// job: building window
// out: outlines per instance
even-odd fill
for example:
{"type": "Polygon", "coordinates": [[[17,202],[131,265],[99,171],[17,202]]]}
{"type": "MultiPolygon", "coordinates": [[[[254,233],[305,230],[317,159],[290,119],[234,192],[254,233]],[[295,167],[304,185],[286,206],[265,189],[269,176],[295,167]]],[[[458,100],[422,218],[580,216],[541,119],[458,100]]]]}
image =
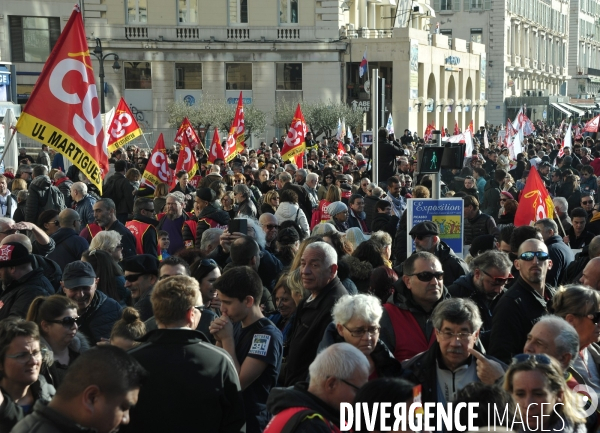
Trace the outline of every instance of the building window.
{"type": "Polygon", "coordinates": [[[202,63],[175,63],[176,81],[176,89],[202,89],[202,63]]]}
{"type": "Polygon", "coordinates": [[[471,6],[470,8],[473,9],[483,9],[483,0],[470,0],[471,6]]]}
{"type": "Polygon", "coordinates": [[[248,0],[229,0],[229,11],[230,23],[235,24],[235,23],[242,24],[248,24],[248,0]]]}
{"type": "Polygon", "coordinates": [[[280,15],[279,22],[282,24],[298,24],[298,0],[279,0],[280,6],[280,15]]]}
{"type": "Polygon", "coordinates": [[[228,63],[226,66],[226,90],[252,90],[252,63],[228,63]]]}
{"type": "Polygon", "coordinates": [[[151,72],[151,63],[147,62],[124,62],[125,85],[125,89],[152,89],[151,72]]]}
{"type": "Polygon", "coordinates": [[[178,16],[179,24],[196,24],[198,20],[198,0],[178,0],[178,16]]]}
{"type": "Polygon", "coordinates": [[[276,63],[276,90],[302,90],[302,63],[276,63]]]}
{"type": "Polygon", "coordinates": [[[452,11],[452,1],[454,0],[441,0],[440,3],[440,9],[444,11],[452,11]]]}
{"type": "Polygon", "coordinates": [[[482,43],[482,29],[471,29],[471,42],[482,43]]]}
{"type": "Polygon", "coordinates": [[[11,60],[14,62],[45,62],[60,35],[60,17],[32,17],[10,16],[9,19],[11,50],[11,60]]]}
{"type": "Polygon", "coordinates": [[[147,23],[147,0],[127,0],[127,22],[130,24],[143,24],[147,23]]]}

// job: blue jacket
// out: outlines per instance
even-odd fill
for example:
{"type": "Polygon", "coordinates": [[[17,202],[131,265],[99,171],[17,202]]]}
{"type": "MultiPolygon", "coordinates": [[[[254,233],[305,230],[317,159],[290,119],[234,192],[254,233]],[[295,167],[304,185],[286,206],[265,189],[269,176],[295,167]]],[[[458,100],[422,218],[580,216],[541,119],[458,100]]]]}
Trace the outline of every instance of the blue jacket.
{"type": "Polygon", "coordinates": [[[63,271],[67,264],[81,259],[82,253],[89,249],[89,245],[86,239],[82,238],[73,228],[61,228],[50,236],[56,241],[56,245],[55,250],[47,256],[50,259],[55,261],[63,271]]]}
{"type": "Polygon", "coordinates": [[[96,344],[103,338],[108,339],[110,335],[114,323],[121,318],[122,308],[115,299],[110,298],[103,292],[96,290],[91,302],[85,311],[79,313],[79,331],[85,335],[91,343],[96,344]]]}
{"type": "Polygon", "coordinates": [[[75,203],[75,209],[80,216],[81,220],[81,227],[84,228],[88,224],[95,222],[94,214],[93,210],[93,206],[96,202],[95,198],[88,194],[82,199],[78,202],[75,203]]]}

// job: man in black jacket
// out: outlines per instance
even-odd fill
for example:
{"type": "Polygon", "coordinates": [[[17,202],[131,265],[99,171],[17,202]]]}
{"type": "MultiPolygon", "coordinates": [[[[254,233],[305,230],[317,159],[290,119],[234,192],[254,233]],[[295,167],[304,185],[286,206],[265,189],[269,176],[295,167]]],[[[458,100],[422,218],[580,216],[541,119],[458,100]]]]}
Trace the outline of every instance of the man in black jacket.
{"type": "Polygon", "coordinates": [[[490,333],[492,326],[493,309],[500,296],[506,291],[505,286],[508,281],[511,277],[511,268],[512,264],[507,254],[497,250],[488,250],[475,257],[470,265],[472,270],[469,274],[462,276],[447,288],[453,298],[469,298],[478,306],[480,315],[483,323],[480,329],[480,339],[484,347],[488,347],[490,333]]]}
{"type": "Polygon", "coordinates": [[[540,317],[548,314],[547,303],[554,295],[555,289],[545,283],[547,271],[552,267],[552,262],[549,258],[548,249],[542,241],[535,239],[529,239],[521,244],[518,250],[515,266],[520,271],[520,277],[501,298],[498,302],[493,314],[489,353],[504,362],[509,363],[514,355],[522,352],[528,333],[540,317]]]}
{"type": "Polygon", "coordinates": [[[95,221],[103,230],[110,230],[115,231],[121,235],[122,237],[121,241],[123,249],[123,258],[127,258],[136,255],[136,241],[131,231],[124,226],[116,217],[116,207],[114,201],[108,198],[103,198],[95,203],[93,206],[95,221]]]}
{"type": "Polygon", "coordinates": [[[128,216],[132,215],[134,202],[133,187],[130,182],[125,176],[127,168],[127,160],[120,160],[115,163],[115,173],[105,182],[104,189],[103,198],[110,198],[117,204],[116,213],[117,218],[123,225],[127,221],[128,216]]]}
{"type": "Polygon", "coordinates": [[[576,259],[572,249],[564,243],[563,239],[558,234],[558,225],[551,219],[545,218],[536,221],[535,226],[541,233],[548,250],[552,262],[552,266],[548,271],[546,277],[546,281],[550,286],[557,287],[562,280],[570,263],[576,259]]]}
{"type": "Polygon", "coordinates": [[[287,363],[280,382],[286,386],[290,386],[305,380],[308,375],[308,367],[315,358],[318,346],[331,320],[331,309],[337,300],[348,293],[337,276],[337,254],[331,246],[324,242],[316,242],[307,246],[302,255],[300,268],[303,287],[311,293],[310,297],[299,304],[296,314],[293,333],[290,338],[289,345],[289,353],[284,353],[287,363]]]}
{"type": "Polygon", "coordinates": [[[388,233],[394,240],[395,238],[399,219],[396,215],[392,215],[392,211],[391,204],[386,200],[379,200],[376,204],[376,210],[377,212],[371,224],[370,228],[371,232],[384,231],[388,233]]]}
{"type": "Polygon", "coordinates": [[[47,258],[55,261],[63,271],[67,264],[80,259],[82,255],[89,247],[88,241],[79,235],[81,230],[80,219],[78,212],[72,209],[64,209],[58,216],[58,221],[61,228],[51,235],[56,243],[56,246],[53,252],[47,255],[47,258]]]}
{"type": "Polygon", "coordinates": [[[381,182],[386,182],[391,177],[396,175],[398,170],[397,163],[397,156],[405,156],[405,151],[399,145],[394,142],[391,142],[387,140],[388,133],[385,127],[380,127],[378,133],[378,179],[373,179],[373,182],[377,184],[381,182]]]}
{"type": "Polygon", "coordinates": [[[491,234],[495,236],[499,235],[499,231],[493,218],[489,215],[482,213],[479,207],[479,201],[476,197],[468,195],[469,196],[464,197],[464,232],[463,245],[470,245],[475,238],[481,235],[487,234],[491,234]]]}
{"type": "Polygon", "coordinates": [[[142,344],[129,352],[149,372],[149,378],[140,391],[138,403],[131,411],[131,423],[121,429],[122,433],[139,432],[149,433],[202,431],[209,433],[232,433],[245,432],[245,415],[240,383],[232,360],[223,349],[213,346],[202,333],[195,331],[201,317],[202,298],[197,280],[187,276],[175,276],[160,281],[156,284],[151,297],[155,317],[159,328],[148,333],[142,339],[142,344]]]}
{"type": "Polygon", "coordinates": [[[63,195],[59,189],[53,185],[48,175],[48,169],[44,166],[36,166],[33,170],[33,180],[29,187],[29,194],[26,203],[25,218],[27,222],[33,223],[37,222],[38,217],[42,211],[49,209],[54,209],[60,212],[66,207],[63,195]]]}

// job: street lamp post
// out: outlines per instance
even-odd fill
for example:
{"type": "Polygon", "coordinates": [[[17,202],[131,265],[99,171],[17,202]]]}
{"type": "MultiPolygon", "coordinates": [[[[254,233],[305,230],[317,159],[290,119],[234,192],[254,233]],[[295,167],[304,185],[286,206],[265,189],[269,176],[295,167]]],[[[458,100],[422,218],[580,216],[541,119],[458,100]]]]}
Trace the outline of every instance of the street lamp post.
{"type": "Polygon", "coordinates": [[[96,46],[91,54],[98,59],[99,63],[99,72],[101,95],[101,113],[105,113],[104,86],[104,80],[105,76],[104,71],[104,60],[112,55],[114,58],[114,62],[112,67],[115,72],[119,70],[121,67],[118,61],[119,57],[116,53],[112,53],[103,54],[102,46],[100,38],[95,38],[96,46]]]}

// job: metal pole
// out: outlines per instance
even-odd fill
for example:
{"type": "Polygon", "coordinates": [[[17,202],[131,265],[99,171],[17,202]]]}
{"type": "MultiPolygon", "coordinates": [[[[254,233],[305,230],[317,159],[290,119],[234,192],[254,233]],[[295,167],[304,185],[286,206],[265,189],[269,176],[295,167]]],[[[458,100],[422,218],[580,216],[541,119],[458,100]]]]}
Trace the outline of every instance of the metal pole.
{"type": "Polygon", "coordinates": [[[372,72],[371,97],[372,131],[373,129],[372,159],[372,175],[374,183],[378,184],[380,180],[378,177],[378,123],[378,84],[379,80],[378,69],[374,69],[372,72]]]}
{"type": "MultiPolygon", "coordinates": [[[[441,181],[440,171],[431,175],[432,177],[432,199],[440,199],[441,187],[440,179],[441,181]]],[[[436,146],[442,146],[441,135],[441,131],[433,131],[433,140],[436,146]]]]}
{"type": "Polygon", "coordinates": [[[380,119],[382,128],[387,126],[387,125],[385,113],[385,78],[381,78],[381,119],[380,119]]]}

